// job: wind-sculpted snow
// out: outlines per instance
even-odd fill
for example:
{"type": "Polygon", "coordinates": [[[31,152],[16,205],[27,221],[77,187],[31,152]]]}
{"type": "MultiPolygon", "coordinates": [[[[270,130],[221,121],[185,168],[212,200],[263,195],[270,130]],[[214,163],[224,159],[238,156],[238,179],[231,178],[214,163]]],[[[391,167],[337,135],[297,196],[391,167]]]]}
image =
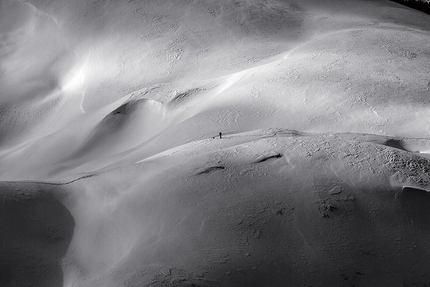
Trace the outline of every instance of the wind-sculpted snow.
{"type": "Polygon", "coordinates": [[[0,285],[12,286],[281,286],[321,285],[326,286],[414,286],[429,283],[426,217],[430,149],[429,132],[430,17],[389,0],[306,0],[188,1],[6,0],[0,2],[0,180],[6,182],[0,196],[5,212],[0,212],[0,222],[13,232],[1,236],[0,285]],[[24,211],[33,214],[38,226],[52,226],[37,233],[24,211]],[[25,224],[14,230],[14,216],[25,224]],[[59,217],[54,227],[46,216],[59,217]],[[63,233],[58,242],[49,239],[63,233]],[[33,270],[24,271],[36,259],[33,270]],[[64,222],[64,231],[56,230],[64,222]],[[19,249],[14,242],[23,242],[19,249]]]}
{"type": "Polygon", "coordinates": [[[265,1],[225,2],[131,1],[124,3],[113,1],[32,1],[28,3],[7,1],[2,3],[2,23],[0,125],[2,160],[7,167],[0,168],[2,179],[57,179],[71,175],[66,171],[87,172],[116,164],[131,153],[129,163],[196,138],[225,131],[278,127],[308,131],[344,132],[349,131],[410,136],[428,135],[427,95],[430,52],[428,19],[396,4],[382,2],[340,1],[265,1]],[[152,100],[161,103],[150,108],[139,106],[141,113],[161,113],[149,121],[157,123],[149,134],[136,120],[121,126],[142,136],[119,135],[106,130],[106,135],[89,139],[88,131],[102,127],[110,112],[131,97],[152,100]],[[85,156],[86,160],[68,161],[77,154],[85,156]],[[61,150],[61,155],[50,156],[51,151],[61,150]],[[111,151],[104,152],[103,142],[111,151]],[[24,159],[27,163],[23,170],[21,163],[24,159]],[[64,148],[65,137],[70,147],[64,148]]]}
{"type": "MultiPolygon", "coordinates": [[[[111,170],[65,184],[19,183],[9,186],[2,199],[12,203],[14,196],[12,188],[31,195],[36,189],[58,195],[73,217],[75,225],[72,241],[62,264],[64,271],[64,286],[253,286],[318,285],[343,286],[346,282],[351,285],[395,285],[399,282],[409,285],[423,284],[430,279],[427,266],[430,262],[427,240],[428,234],[426,209],[430,202],[423,189],[428,189],[430,160],[417,154],[385,145],[389,137],[355,134],[302,134],[281,130],[263,130],[252,132],[226,135],[221,139],[210,138],[189,143],[133,165],[111,170]]],[[[24,277],[39,281],[38,275],[23,271],[24,277]]],[[[13,287],[19,276],[13,272],[8,278],[13,287]]],[[[415,139],[402,139],[406,143],[414,145],[415,139]]],[[[14,243],[7,241],[6,249],[14,243]]]]}

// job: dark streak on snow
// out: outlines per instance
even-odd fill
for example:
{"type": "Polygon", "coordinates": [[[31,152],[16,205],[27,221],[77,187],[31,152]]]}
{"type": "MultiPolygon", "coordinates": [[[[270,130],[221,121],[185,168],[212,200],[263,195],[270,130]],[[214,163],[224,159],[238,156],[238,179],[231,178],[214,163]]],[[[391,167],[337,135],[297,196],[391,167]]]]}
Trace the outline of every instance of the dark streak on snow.
{"type": "Polygon", "coordinates": [[[35,184],[39,184],[55,186],[64,186],[75,182],[81,180],[92,177],[98,176],[100,174],[94,173],[96,174],[91,174],[80,177],[66,182],[51,182],[33,181],[25,181],[27,180],[19,181],[0,181],[0,184],[5,183],[18,183],[35,184]]]}
{"type": "Polygon", "coordinates": [[[394,139],[390,139],[385,142],[385,145],[391,147],[405,151],[407,151],[403,145],[402,141],[400,140],[394,139]]]}
{"type": "Polygon", "coordinates": [[[212,166],[214,167],[210,167],[203,170],[197,173],[196,175],[206,174],[219,170],[223,170],[226,168],[223,166],[212,166]]]}
{"type": "Polygon", "coordinates": [[[261,163],[267,161],[271,159],[281,158],[283,155],[279,153],[274,155],[268,156],[266,156],[262,158],[255,162],[257,163],[261,163]]]}

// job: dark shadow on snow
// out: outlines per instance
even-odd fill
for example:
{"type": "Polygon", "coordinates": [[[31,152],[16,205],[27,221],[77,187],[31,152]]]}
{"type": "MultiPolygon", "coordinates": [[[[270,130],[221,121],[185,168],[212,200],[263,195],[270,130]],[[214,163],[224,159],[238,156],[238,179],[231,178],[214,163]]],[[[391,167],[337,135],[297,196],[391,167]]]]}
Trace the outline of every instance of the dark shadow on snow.
{"type": "Polygon", "coordinates": [[[274,155],[268,156],[266,156],[256,161],[256,163],[259,163],[267,161],[273,159],[281,158],[283,155],[279,153],[274,155]]]}
{"type": "Polygon", "coordinates": [[[223,166],[212,166],[214,167],[210,167],[202,170],[196,173],[196,175],[207,174],[220,170],[224,170],[226,168],[223,166]]]}
{"type": "Polygon", "coordinates": [[[409,187],[404,187],[401,198],[401,202],[403,210],[405,211],[407,215],[412,221],[415,227],[425,230],[430,230],[430,193],[423,190],[409,187]]]}
{"type": "Polygon", "coordinates": [[[72,238],[75,222],[69,210],[50,193],[43,191],[28,190],[24,192],[3,186],[0,189],[0,286],[12,286],[57,287],[63,285],[63,273],[60,261],[67,251],[72,238]]]}
{"type": "Polygon", "coordinates": [[[386,141],[385,144],[387,146],[402,150],[407,151],[403,145],[401,140],[391,139],[390,139],[386,141]]]}
{"type": "Polygon", "coordinates": [[[413,9],[421,11],[430,15],[430,3],[426,3],[421,1],[411,0],[407,1],[403,0],[391,0],[391,1],[408,7],[413,9]]]}

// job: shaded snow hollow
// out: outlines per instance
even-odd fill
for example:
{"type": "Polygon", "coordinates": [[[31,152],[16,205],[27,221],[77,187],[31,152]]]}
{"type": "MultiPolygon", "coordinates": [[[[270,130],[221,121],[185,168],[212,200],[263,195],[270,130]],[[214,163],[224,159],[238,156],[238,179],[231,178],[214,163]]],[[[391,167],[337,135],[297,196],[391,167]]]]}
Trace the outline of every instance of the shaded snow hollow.
{"type": "Polygon", "coordinates": [[[0,1],[0,255],[0,285],[49,287],[106,286],[424,286],[430,282],[430,228],[430,146],[429,131],[430,17],[387,0],[183,1],[0,1]]]}

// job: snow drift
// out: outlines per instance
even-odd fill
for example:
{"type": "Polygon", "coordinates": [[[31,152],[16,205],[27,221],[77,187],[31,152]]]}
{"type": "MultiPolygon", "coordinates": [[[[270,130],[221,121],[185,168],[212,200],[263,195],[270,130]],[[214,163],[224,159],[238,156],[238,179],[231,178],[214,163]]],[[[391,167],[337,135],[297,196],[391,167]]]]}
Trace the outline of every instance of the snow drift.
{"type": "Polygon", "coordinates": [[[107,1],[8,1],[0,3],[0,129],[1,229],[0,283],[5,286],[305,286],[413,286],[430,282],[428,239],[429,127],[430,17],[390,1],[311,1],[107,1]],[[215,138],[221,130],[224,138],[215,138]]]}

